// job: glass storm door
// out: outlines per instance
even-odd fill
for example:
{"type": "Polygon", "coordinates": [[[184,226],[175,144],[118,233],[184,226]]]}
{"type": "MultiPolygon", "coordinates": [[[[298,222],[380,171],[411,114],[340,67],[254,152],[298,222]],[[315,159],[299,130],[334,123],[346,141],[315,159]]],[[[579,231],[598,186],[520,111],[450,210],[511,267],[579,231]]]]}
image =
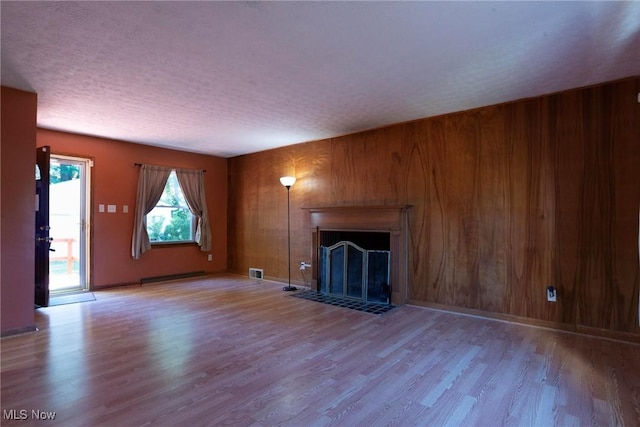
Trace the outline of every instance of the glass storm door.
{"type": "Polygon", "coordinates": [[[50,199],[49,214],[49,221],[51,229],[51,246],[54,251],[50,254],[49,271],[49,286],[51,293],[89,290],[88,274],[89,234],[89,175],[91,161],[87,159],[56,155],[51,155],[49,195],[50,199]]]}

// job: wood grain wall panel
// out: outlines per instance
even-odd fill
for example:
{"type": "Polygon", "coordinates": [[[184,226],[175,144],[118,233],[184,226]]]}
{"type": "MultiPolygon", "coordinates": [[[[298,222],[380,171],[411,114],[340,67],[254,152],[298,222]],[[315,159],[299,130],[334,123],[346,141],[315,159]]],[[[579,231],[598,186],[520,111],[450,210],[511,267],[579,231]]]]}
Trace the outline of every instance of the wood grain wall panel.
{"type": "Polygon", "coordinates": [[[509,237],[507,243],[511,249],[509,267],[509,314],[553,320],[554,312],[564,301],[558,301],[555,306],[546,303],[546,286],[554,284],[552,274],[554,260],[555,207],[554,174],[552,151],[550,144],[548,118],[547,113],[549,105],[541,100],[531,100],[505,106],[507,117],[507,150],[511,153],[508,161],[509,177],[509,237]]]}
{"type": "Polygon", "coordinates": [[[582,123],[585,119],[580,108],[581,91],[573,91],[554,97],[556,107],[555,130],[556,149],[555,182],[557,201],[555,209],[557,220],[557,230],[555,246],[557,255],[555,267],[555,285],[563,301],[562,320],[568,323],[575,323],[577,314],[579,286],[577,276],[581,263],[580,244],[579,238],[582,220],[581,197],[581,181],[585,174],[584,163],[584,145],[580,142],[584,139],[582,123]]]}
{"type": "MultiPolygon", "coordinates": [[[[608,115],[605,111],[598,121],[586,120],[582,121],[584,174],[579,185],[581,189],[580,200],[580,209],[582,217],[579,237],[580,263],[577,278],[579,292],[578,297],[578,324],[591,325],[604,321],[611,313],[611,299],[614,293],[611,270],[613,267],[611,253],[613,239],[611,223],[615,200],[611,185],[613,141],[605,137],[605,128],[610,128],[608,115]]],[[[600,104],[605,101],[601,93],[588,89],[583,95],[580,107],[586,119],[603,112],[600,104]]]]}
{"type": "Polygon", "coordinates": [[[478,300],[475,307],[494,312],[504,312],[506,308],[506,301],[505,296],[507,281],[507,255],[508,231],[506,219],[509,211],[508,194],[506,175],[509,159],[508,152],[505,148],[504,127],[504,108],[487,108],[479,112],[477,119],[480,124],[479,141],[478,191],[476,197],[476,202],[479,206],[478,219],[480,226],[479,250],[478,257],[479,279],[478,300]]]}
{"type": "Polygon", "coordinates": [[[394,175],[400,162],[398,151],[401,142],[402,128],[393,127],[373,131],[360,133],[350,138],[335,138],[331,140],[332,150],[332,200],[338,205],[351,205],[355,202],[362,205],[393,205],[398,203],[400,186],[400,181],[394,175]]]}
{"type": "MultiPolygon", "coordinates": [[[[298,178],[291,190],[291,245],[292,254],[291,275],[292,281],[303,282],[310,280],[311,271],[307,270],[304,277],[299,269],[299,261],[311,262],[311,252],[312,244],[307,215],[303,213],[303,208],[319,204],[328,205],[332,203],[329,197],[331,185],[330,145],[327,140],[303,144],[298,144],[283,152],[287,154],[277,159],[274,164],[279,165],[278,170],[287,171],[298,178]]],[[[283,210],[281,216],[284,220],[286,213],[286,190],[278,183],[279,203],[283,210]]],[[[283,222],[279,232],[283,237],[286,233],[286,222],[283,222]]],[[[286,275],[286,265],[282,265],[286,275]]],[[[284,257],[283,262],[288,261],[284,257]]]]}
{"type": "Polygon", "coordinates": [[[637,124],[640,119],[635,95],[638,91],[636,82],[635,92],[631,93],[632,84],[620,84],[619,87],[628,89],[615,91],[610,87],[597,87],[585,91],[581,105],[582,113],[586,120],[581,121],[584,151],[579,203],[581,218],[578,238],[579,266],[576,278],[578,292],[577,297],[577,323],[587,327],[622,330],[637,323],[638,264],[632,249],[637,243],[637,225],[636,218],[640,193],[639,151],[640,137],[637,124]]]}
{"type": "Polygon", "coordinates": [[[440,122],[414,122],[406,125],[399,157],[400,168],[402,175],[401,181],[407,199],[398,201],[413,205],[409,215],[409,244],[410,248],[408,261],[410,278],[408,298],[423,301],[438,299],[438,292],[445,292],[444,285],[445,263],[444,255],[445,241],[441,199],[442,195],[438,188],[434,187],[436,168],[430,164],[440,164],[427,159],[430,153],[427,147],[442,146],[443,138],[440,122]],[[416,282],[416,276],[422,279],[416,282]]]}
{"type": "Polygon", "coordinates": [[[302,207],[365,205],[413,205],[409,213],[409,301],[521,317],[552,324],[638,334],[638,208],[640,204],[640,109],[636,99],[640,86],[639,77],[602,85],[390,126],[385,128],[229,159],[230,182],[229,269],[244,274],[249,266],[265,269],[265,275],[286,281],[286,194],[277,179],[292,168],[299,180],[291,191],[292,215],[292,279],[303,281],[297,267],[299,260],[310,260],[311,234],[302,207]],[[557,303],[546,302],[546,286],[553,285],[558,291],[557,303]]]}
{"type": "Polygon", "coordinates": [[[330,145],[325,141],[292,146],[285,150],[270,150],[232,159],[235,168],[229,170],[229,231],[237,237],[229,242],[229,252],[228,263],[232,271],[245,275],[250,267],[264,269],[265,276],[269,278],[287,278],[287,191],[279,182],[280,176],[293,175],[298,179],[290,191],[291,215],[291,247],[292,251],[291,272],[292,281],[300,283],[303,279],[299,272],[299,261],[310,261],[310,237],[306,231],[305,218],[302,214],[302,208],[311,204],[324,201],[320,195],[327,194],[330,187],[329,180],[331,175],[329,159],[330,145]],[[309,200],[309,196],[315,196],[313,200],[309,200]]]}
{"type": "Polygon", "coordinates": [[[621,308],[618,313],[616,330],[624,330],[625,325],[634,324],[640,329],[639,308],[636,302],[640,303],[639,293],[640,289],[640,245],[637,253],[628,249],[638,246],[640,239],[639,221],[640,214],[640,104],[637,97],[640,92],[640,78],[634,82],[630,80],[621,83],[620,90],[612,91],[612,105],[609,110],[612,115],[612,138],[615,142],[614,175],[614,185],[616,197],[616,209],[614,220],[616,240],[614,248],[616,258],[614,283],[617,291],[618,304],[621,308]],[[625,286],[624,278],[628,278],[634,286],[625,286]]]}
{"type": "Polygon", "coordinates": [[[364,134],[358,134],[349,139],[341,138],[331,139],[331,179],[332,201],[339,206],[351,204],[356,205],[366,205],[367,198],[376,198],[376,193],[366,192],[370,188],[367,184],[369,180],[369,173],[364,160],[366,145],[364,134]]]}
{"type": "Polygon", "coordinates": [[[530,249],[527,243],[527,230],[530,194],[527,189],[530,173],[529,162],[531,146],[528,141],[526,129],[524,125],[527,121],[523,105],[505,107],[505,148],[508,158],[506,162],[505,188],[507,233],[504,243],[508,247],[507,270],[507,283],[505,311],[513,314],[526,312],[530,294],[528,290],[530,283],[530,266],[529,255],[530,249]]]}
{"type": "Polygon", "coordinates": [[[446,252],[447,250],[446,281],[451,284],[445,295],[441,295],[440,303],[467,308],[475,308],[476,291],[479,285],[477,263],[479,223],[477,213],[478,205],[475,199],[479,158],[477,141],[478,135],[475,126],[474,114],[458,114],[445,119],[445,169],[443,173],[444,180],[441,184],[445,190],[444,195],[445,215],[445,233],[447,237],[446,252]]]}

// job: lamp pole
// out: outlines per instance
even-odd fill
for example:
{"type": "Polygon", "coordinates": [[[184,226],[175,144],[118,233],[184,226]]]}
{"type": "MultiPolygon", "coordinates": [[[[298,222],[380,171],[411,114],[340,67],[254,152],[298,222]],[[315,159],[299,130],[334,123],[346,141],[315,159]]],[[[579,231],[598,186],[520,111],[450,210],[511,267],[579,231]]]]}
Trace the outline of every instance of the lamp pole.
{"type": "Polygon", "coordinates": [[[283,291],[295,291],[298,289],[296,287],[291,285],[291,251],[290,228],[290,190],[291,186],[295,183],[296,179],[295,177],[288,176],[286,177],[281,177],[280,180],[281,184],[286,187],[287,191],[287,218],[288,234],[287,232],[288,240],[288,286],[283,287],[283,291]]]}

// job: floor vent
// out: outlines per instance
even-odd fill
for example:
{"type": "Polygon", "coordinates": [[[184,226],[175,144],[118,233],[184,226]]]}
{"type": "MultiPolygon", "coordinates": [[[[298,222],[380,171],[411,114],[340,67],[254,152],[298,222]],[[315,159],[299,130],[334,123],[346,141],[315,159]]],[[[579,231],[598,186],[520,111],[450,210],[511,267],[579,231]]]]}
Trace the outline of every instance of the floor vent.
{"type": "Polygon", "coordinates": [[[262,280],[264,275],[264,273],[262,269],[253,268],[249,268],[249,277],[255,279],[262,280]]]}

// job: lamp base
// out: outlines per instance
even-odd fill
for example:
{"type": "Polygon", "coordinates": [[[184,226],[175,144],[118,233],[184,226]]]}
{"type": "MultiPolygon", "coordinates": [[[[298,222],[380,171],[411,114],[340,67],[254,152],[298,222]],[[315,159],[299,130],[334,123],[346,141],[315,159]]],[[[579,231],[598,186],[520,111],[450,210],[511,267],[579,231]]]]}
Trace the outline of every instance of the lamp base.
{"type": "Polygon", "coordinates": [[[294,286],[289,285],[282,288],[283,291],[295,291],[299,289],[294,286]]]}

